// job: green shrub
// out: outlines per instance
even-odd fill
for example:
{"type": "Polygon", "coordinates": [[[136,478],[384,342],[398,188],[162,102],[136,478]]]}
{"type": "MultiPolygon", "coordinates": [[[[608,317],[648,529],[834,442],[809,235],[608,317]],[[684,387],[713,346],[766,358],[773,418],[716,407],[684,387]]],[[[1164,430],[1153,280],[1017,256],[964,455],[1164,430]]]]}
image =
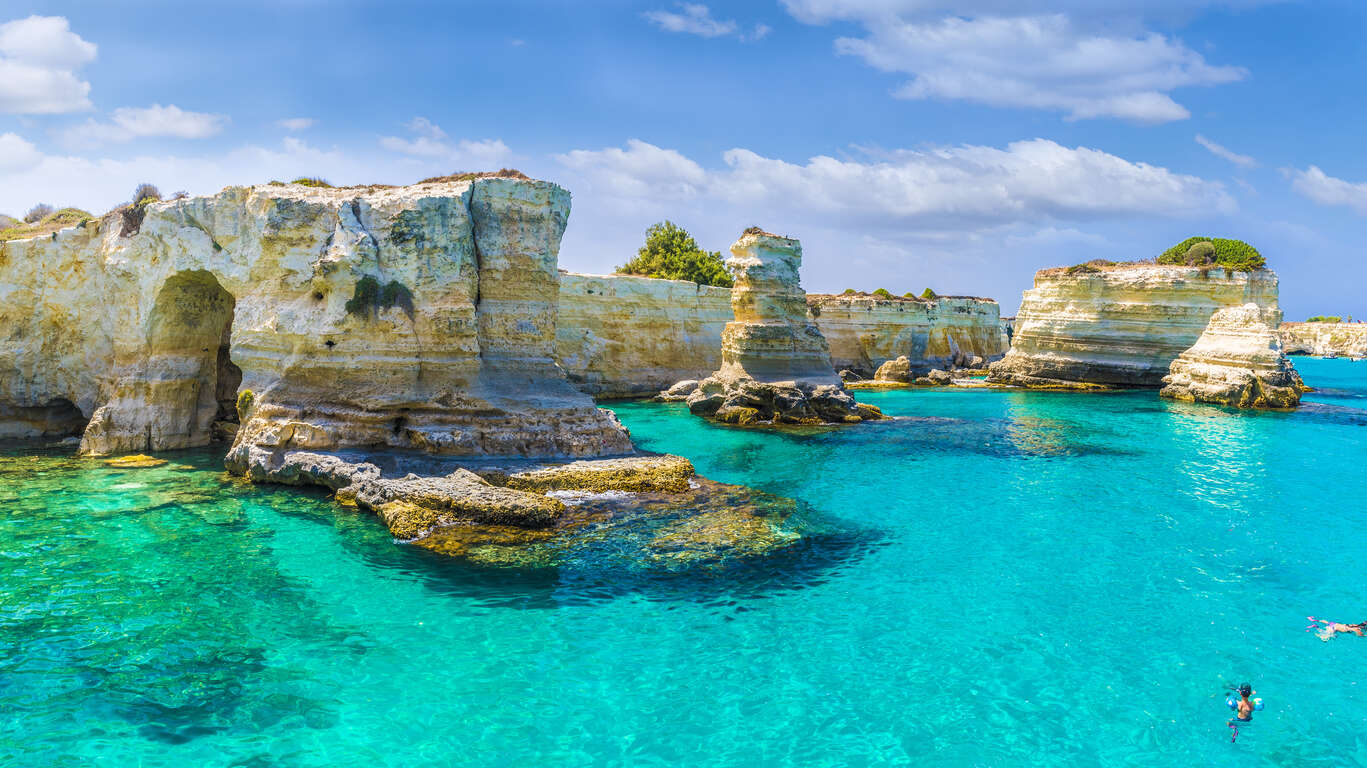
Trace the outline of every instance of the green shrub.
{"type": "Polygon", "coordinates": [[[331,188],[334,186],[322,178],[312,177],[298,177],[289,183],[308,187],[325,188],[331,188]]]}
{"type": "Polygon", "coordinates": [[[411,319],[414,313],[413,295],[410,289],[397,281],[392,281],[382,286],[377,279],[367,276],[357,281],[352,298],[345,303],[345,310],[351,315],[370,315],[379,309],[400,307],[411,319]]]}
{"type": "Polygon", "coordinates": [[[616,273],[646,276],[653,278],[687,280],[703,285],[731,287],[733,283],[732,277],[726,270],[720,252],[709,252],[702,250],[687,231],[667,220],[651,226],[647,231],[645,244],[639,249],[637,257],[617,268],[616,273]]]}
{"type": "Polygon", "coordinates": [[[853,296],[858,294],[858,291],[852,288],[846,288],[842,293],[842,295],[849,296],[853,296]]]}
{"type": "Polygon", "coordinates": [[[881,298],[890,299],[894,298],[894,296],[891,292],[884,288],[879,287],[873,291],[872,294],[881,298]]]}
{"type": "Polygon", "coordinates": [[[1338,323],[1342,322],[1342,316],[1328,316],[1318,315],[1307,318],[1306,322],[1319,323],[1338,323]]]}
{"type": "Polygon", "coordinates": [[[1199,236],[1188,238],[1159,255],[1156,262],[1160,264],[1195,266],[1218,266],[1237,271],[1252,271],[1266,268],[1266,262],[1263,256],[1252,246],[1240,240],[1199,236]]]}
{"type": "Polygon", "coordinates": [[[1103,259],[1095,259],[1068,267],[1066,273],[1070,275],[1080,274],[1097,273],[1101,272],[1103,267],[1114,266],[1117,262],[1103,259]]]}
{"type": "Polygon", "coordinates": [[[236,411],[240,421],[245,422],[248,414],[254,403],[254,393],[248,389],[243,389],[238,395],[236,402],[236,411]]]}
{"type": "Polygon", "coordinates": [[[149,183],[141,183],[135,189],[134,195],[132,197],[133,205],[138,206],[144,206],[152,202],[159,201],[162,197],[160,191],[156,186],[149,183]]]}
{"type": "Polygon", "coordinates": [[[930,288],[928,287],[921,293],[920,297],[924,299],[931,300],[938,298],[938,294],[930,288]]]}

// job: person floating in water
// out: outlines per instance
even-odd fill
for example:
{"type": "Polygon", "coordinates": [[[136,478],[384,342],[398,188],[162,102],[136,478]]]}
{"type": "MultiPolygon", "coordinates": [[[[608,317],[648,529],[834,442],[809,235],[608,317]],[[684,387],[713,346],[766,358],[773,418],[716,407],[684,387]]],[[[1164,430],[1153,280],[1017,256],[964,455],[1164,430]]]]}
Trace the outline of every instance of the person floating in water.
{"type": "Polygon", "coordinates": [[[1235,709],[1236,717],[1227,724],[1232,731],[1231,742],[1235,741],[1239,733],[1239,723],[1251,723],[1252,713],[1256,709],[1261,709],[1261,701],[1249,698],[1255,693],[1249,683],[1245,682],[1238,687],[1237,691],[1239,698],[1230,697],[1227,702],[1231,709],[1235,709]]]}
{"type": "Polygon", "coordinates": [[[1313,623],[1307,627],[1307,631],[1316,631],[1317,636],[1323,641],[1328,641],[1337,633],[1352,633],[1360,637],[1364,636],[1364,630],[1367,630],[1367,621],[1354,624],[1345,624],[1317,618],[1311,616],[1307,618],[1313,623]],[[1323,627],[1316,626],[1323,623],[1323,627]]]}
{"type": "Polygon", "coordinates": [[[1236,719],[1246,722],[1251,721],[1251,716],[1255,706],[1254,702],[1249,698],[1254,692],[1249,683],[1243,683],[1238,689],[1239,699],[1236,703],[1236,719]]]}

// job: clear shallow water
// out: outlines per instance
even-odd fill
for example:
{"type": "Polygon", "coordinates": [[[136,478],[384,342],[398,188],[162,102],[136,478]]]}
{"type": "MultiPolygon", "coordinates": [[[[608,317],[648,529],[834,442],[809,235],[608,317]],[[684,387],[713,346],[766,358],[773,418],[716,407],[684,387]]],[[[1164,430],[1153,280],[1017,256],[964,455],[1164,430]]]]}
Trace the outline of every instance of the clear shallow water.
{"type": "Polygon", "coordinates": [[[335,507],[321,495],[244,486],[225,479],[212,455],[179,455],[171,467],[120,471],[50,453],[0,451],[0,764],[9,765],[827,765],[1367,765],[1367,640],[1342,635],[1325,644],[1303,631],[1307,613],[1347,621],[1367,620],[1367,409],[1367,364],[1296,359],[1315,392],[1297,414],[1251,414],[1158,401],[1152,393],[1081,395],[964,390],[862,393],[898,421],[801,435],[723,428],[690,417],[680,407],[645,403],[614,406],[642,447],[690,456],[704,475],[802,499],[830,534],[770,561],[655,575],[580,562],[556,571],[485,570],[395,543],[372,516],[335,507]],[[1268,706],[1231,745],[1221,686],[1249,679],[1268,706]]]}

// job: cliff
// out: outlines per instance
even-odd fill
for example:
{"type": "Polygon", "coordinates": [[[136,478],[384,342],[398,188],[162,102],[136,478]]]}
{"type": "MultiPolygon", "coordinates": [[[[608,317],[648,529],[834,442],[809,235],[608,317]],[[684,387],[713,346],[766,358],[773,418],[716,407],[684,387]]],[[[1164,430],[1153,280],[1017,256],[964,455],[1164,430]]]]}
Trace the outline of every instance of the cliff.
{"type": "Polygon", "coordinates": [[[1251,303],[1264,310],[1277,310],[1277,276],[1271,271],[1231,272],[1218,268],[1129,264],[1078,271],[1061,268],[1038,271],[1033,288],[1024,292],[1022,304],[1015,320],[1010,352],[991,366],[988,382],[1028,386],[1084,387],[1097,385],[1159,387],[1175,358],[1198,341],[1217,309],[1251,303]]]}
{"type": "Polygon", "coordinates": [[[849,369],[868,377],[887,361],[907,356],[913,371],[976,366],[999,359],[1005,354],[1009,345],[1001,328],[999,305],[994,300],[965,297],[941,297],[931,300],[912,298],[883,298],[868,295],[846,296],[812,294],[806,297],[812,316],[829,345],[832,362],[837,369],[849,369]]]}
{"type": "Polygon", "coordinates": [[[799,241],[750,228],[732,247],[726,266],[736,278],[730,293],[733,320],[722,329],[721,368],[700,382],[682,381],[661,396],[667,399],[684,399],[693,413],[731,423],[744,424],[773,421],[799,424],[842,423],[883,418],[877,408],[857,404],[847,392],[833,369],[827,343],[807,311],[806,297],[798,282],[802,253],[799,241]]]}
{"type": "Polygon", "coordinates": [[[1288,354],[1302,354],[1361,358],[1367,356],[1367,323],[1282,322],[1279,331],[1284,351],[1288,354]]]}
{"type": "Polygon", "coordinates": [[[582,390],[596,397],[650,396],[680,380],[702,378],[721,365],[721,331],[732,318],[729,289],[676,280],[665,280],[623,275],[598,276],[561,272],[556,356],[569,378],[582,390]]]}
{"type": "Polygon", "coordinates": [[[114,213],[78,228],[0,245],[0,434],[35,435],[86,425],[81,450],[90,453],[159,450],[207,444],[214,421],[233,421],[240,387],[243,422],[228,462],[241,470],[253,446],[268,450],[407,449],[457,455],[596,456],[630,451],[630,440],[616,420],[571,385],[554,361],[558,296],[557,253],[569,210],[569,193],[554,184],[515,178],[465,178],[402,187],[324,188],[284,185],[229,188],[214,196],[162,202],[114,213]]]}
{"type": "Polygon", "coordinates": [[[1242,306],[1223,308],[1215,312],[1198,341],[1173,361],[1160,393],[1163,397],[1194,402],[1213,403],[1243,408],[1293,408],[1298,404],[1304,385],[1282,350],[1277,331],[1281,312],[1250,303],[1242,306]]]}

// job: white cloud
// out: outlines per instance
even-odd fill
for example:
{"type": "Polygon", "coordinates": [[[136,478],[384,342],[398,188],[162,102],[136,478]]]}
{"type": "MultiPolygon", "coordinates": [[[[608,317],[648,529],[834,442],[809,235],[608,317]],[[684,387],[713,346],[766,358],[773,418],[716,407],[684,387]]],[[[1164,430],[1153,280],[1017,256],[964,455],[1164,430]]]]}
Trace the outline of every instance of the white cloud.
{"type": "Polygon", "coordinates": [[[69,22],[63,17],[31,16],[0,25],[0,112],[19,114],[57,114],[90,109],[89,92],[91,86],[76,75],[75,71],[96,57],[96,46],[70,31],[69,22]]]}
{"type": "Polygon", "coordinates": [[[448,135],[436,124],[424,117],[416,117],[404,126],[416,136],[408,139],[394,136],[381,136],[379,142],[384,149],[417,158],[430,159],[462,164],[462,169],[492,169],[510,161],[513,153],[505,143],[499,139],[449,141],[448,135]]]}
{"type": "Polygon", "coordinates": [[[1258,166],[1256,159],[1250,156],[1239,154],[1197,133],[1195,137],[1196,142],[1216,156],[1245,168],[1253,168],[1258,166]]]}
{"type": "Polygon", "coordinates": [[[1313,165],[1303,171],[1288,169],[1284,171],[1292,180],[1292,187],[1302,195],[1321,205],[1344,206],[1351,208],[1360,214],[1367,215],[1367,182],[1354,183],[1327,175],[1318,167],[1313,165]]]}
{"type": "Polygon", "coordinates": [[[72,145],[96,145],[109,142],[124,142],[139,138],[160,137],[191,139],[207,138],[220,132],[228,120],[227,116],[183,110],[175,105],[154,104],[145,108],[122,107],[113,111],[111,122],[106,123],[90,120],[66,130],[63,134],[64,141],[72,145]]]}
{"type": "Polygon", "coordinates": [[[288,118],[277,121],[277,125],[291,132],[298,132],[306,130],[312,127],[316,122],[313,118],[299,117],[294,118],[288,118]]]}
{"type": "Polygon", "coordinates": [[[596,195],[639,206],[651,201],[675,202],[710,201],[755,216],[773,214],[821,221],[828,226],[961,230],[1023,222],[1143,216],[1179,217],[1204,213],[1230,213],[1237,205],[1221,184],[1083,147],[1069,148],[1044,139],[1015,142],[1006,147],[964,146],[924,150],[900,150],[862,161],[819,156],[800,164],[762,156],[744,148],[724,152],[725,170],[708,171],[678,152],[632,139],[626,149],[578,150],[557,157],[564,167],[579,174],[570,187],[585,186],[596,195]]]}
{"type": "Polygon", "coordinates": [[[677,4],[682,13],[656,10],[644,13],[645,18],[660,28],[667,31],[691,34],[711,38],[737,34],[739,28],[736,22],[732,20],[721,21],[713,18],[707,5],[686,2],[677,4]]]}
{"type": "Polygon", "coordinates": [[[42,160],[42,155],[33,144],[14,133],[0,134],[0,172],[5,174],[21,172],[29,170],[40,164],[42,160]]]}
{"type": "Polygon", "coordinates": [[[1190,113],[1167,94],[1174,88],[1228,83],[1247,76],[1243,68],[1207,65],[1203,57],[1178,41],[1153,33],[1131,36],[1110,36],[1084,31],[1063,14],[1021,17],[946,18],[930,22],[885,21],[867,26],[867,37],[837,39],[837,52],[857,56],[878,70],[910,74],[914,77],[893,93],[900,98],[961,100],[1001,107],[1050,109],[1065,112],[1069,119],[1113,117],[1151,123],[1185,119],[1190,113]]]}

